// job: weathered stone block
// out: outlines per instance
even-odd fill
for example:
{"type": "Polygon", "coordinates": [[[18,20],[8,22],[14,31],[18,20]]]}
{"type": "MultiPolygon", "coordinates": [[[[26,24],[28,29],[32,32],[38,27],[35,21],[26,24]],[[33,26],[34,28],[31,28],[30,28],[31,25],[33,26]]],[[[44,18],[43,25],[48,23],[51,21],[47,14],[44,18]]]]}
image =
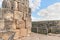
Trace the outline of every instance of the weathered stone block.
{"type": "Polygon", "coordinates": [[[23,7],[22,9],[23,5],[20,3],[18,3],[18,10],[21,12],[23,12],[23,7]]]}
{"type": "Polygon", "coordinates": [[[4,40],[13,40],[15,33],[13,32],[0,32],[0,38],[2,38],[4,40]]]}
{"type": "Polygon", "coordinates": [[[24,5],[23,8],[23,12],[28,12],[29,11],[28,7],[24,5]]]}
{"type": "Polygon", "coordinates": [[[3,30],[4,28],[4,20],[2,20],[4,19],[0,20],[0,30],[3,30]]]}
{"type": "Polygon", "coordinates": [[[26,20],[27,14],[25,12],[24,15],[23,19],[26,20]]]}
{"type": "Polygon", "coordinates": [[[28,28],[27,31],[28,35],[27,33],[27,36],[30,36],[31,32],[31,28],[28,28]]]}
{"type": "Polygon", "coordinates": [[[3,18],[2,11],[0,8],[0,19],[2,19],[3,18]]]}
{"type": "Polygon", "coordinates": [[[16,25],[14,21],[12,24],[12,30],[15,30],[16,29],[16,25]]]}
{"type": "Polygon", "coordinates": [[[17,1],[14,1],[13,10],[16,11],[18,10],[18,5],[17,1]]]}
{"type": "Polygon", "coordinates": [[[7,2],[6,0],[5,0],[2,2],[2,6],[4,9],[7,5],[6,6],[7,2]]]}
{"type": "Polygon", "coordinates": [[[18,19],[19,20],[20,19],[21,20],[23,16],[23,13],[18,11],[14,11],[14,19],[18,19]]]}
{"type": "Polygon", "coordinates": [[[20,34],[20,30],[16,30],[18,29],[14,30],[16,32],[14,38],[15,39],[19,39],[21,37],[20,34]]]}
{"type": "Polygon", "coordinates": [[[5,24],[4,29],[7,30],[7,31],[12,29],[12,27],[13,21],[7,20],[4,21],[5,24]]]}
{"type": "Polygon", "coordinates": [[[24,28],[25,28],[25,21],[23,20],[19,21],[17,21],[17,28],[21,28],[19,29],[24,28]]]}
{"type": "Polygon", "coordinates": [[[23,29],[25,28],[19,30],[21,31],[20,36],[24,37],[27,36],[27,29],[23,29]]]}
{"type": "Polygon", "coordinates": [[[13,18],[13,13],[8,11],[4,14],[2,15],[4,15],[4,19],[11,20],[12,22],[13,18]]]}
{"type": "Polygon", "coordinates": [[[28,20],[30,19],[26,20],[26,28],[31,28],[32,27],[31,23],[32,24],[30,20],[28,20]]]}

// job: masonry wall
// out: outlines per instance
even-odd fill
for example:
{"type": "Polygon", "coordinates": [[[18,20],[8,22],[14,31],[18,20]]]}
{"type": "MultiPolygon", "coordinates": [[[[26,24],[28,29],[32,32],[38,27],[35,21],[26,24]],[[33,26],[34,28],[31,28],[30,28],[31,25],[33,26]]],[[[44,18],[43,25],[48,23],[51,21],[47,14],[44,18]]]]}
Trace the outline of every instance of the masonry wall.
{"type": "Polygon", "coordinates": [[[32,32],[44,34],[53,33],[60,34],[60,20],[52,20],[48,21],[44,21],[32,22],[32,32]]]}
{"type": "Polygon", "coordinates": [[[29,1],[27,0],[7,0],[9,1],[3,0],[2,4],[2,8],[0,10],[0,15],[1,13],[0,19],[1,17],[0,21],[1,19],[0,24],[1,25],[0,28],[1,32],[0,30],[1,35],[0,33],[1,38],[0,39],[8,40],[19,40],[24,37],[29,36],[30,36],[31,30],[31,9],[29,7],[29,1]],[[3,35],[3,36],[2,37],[2,35],[3,35]],[[6,36],[6,39],[5,38],[6,36]]]}

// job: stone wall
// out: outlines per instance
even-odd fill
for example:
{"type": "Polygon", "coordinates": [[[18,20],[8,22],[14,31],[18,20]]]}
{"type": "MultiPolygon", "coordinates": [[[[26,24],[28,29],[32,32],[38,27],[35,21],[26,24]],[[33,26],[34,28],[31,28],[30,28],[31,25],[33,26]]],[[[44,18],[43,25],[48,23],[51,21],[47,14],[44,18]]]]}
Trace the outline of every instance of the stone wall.
{"type": "Polygon", "coordinates": [[[46,34],[51,33],[60,33],[60,20],[53,20],[49,21],[42,21],[36,22],[32,22],[32,31],[38,33],[46,34]]]}
{"type": "Polygon", "coordinates": [[[2,4],[2,8],[0,10],[0,15],[1,13],[0,19],[1,17],[0,21],[1,19],[0,23],[1,27],[0,25],[0,36],[2,40],[20,40],[22,38],[28,36],[30,36],[31,30],[31,11],[29,7],[29,1],[27,0],[3,0],[2,4]],[[3,36],[2,37],[2,35],[3,35],[3,36]],[[5,39],[5,38],[6,38],[7,39],[5,39]]]}

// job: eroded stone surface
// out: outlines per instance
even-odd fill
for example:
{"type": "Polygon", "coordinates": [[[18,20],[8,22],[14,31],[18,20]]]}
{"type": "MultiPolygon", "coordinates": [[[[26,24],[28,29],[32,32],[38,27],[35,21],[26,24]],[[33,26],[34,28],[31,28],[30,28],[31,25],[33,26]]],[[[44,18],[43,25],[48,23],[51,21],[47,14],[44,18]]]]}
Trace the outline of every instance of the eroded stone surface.
{"type": "Polygon", "coordinates": [[[2,9],[0,9],[1,14],[0,18],[3,19],[0,23],[1,27],[0,25],[0,31],[1,29],[0,34],[0,39],[3,40],[19,40],[23,37],[25,37],[29,35],[30,35],[31,31],[31,15],[29,15],[29,6],[28,2],[29,4],[28,0],[3,0],[2,5],[2,9]],[[10,32],[15,32],[13,33],[10,32]],[[4,20],[4,21],[3,22],[3,20],[4,20]],[[3,33],[2,34],[2,32],[3,32],[3,33]]]}

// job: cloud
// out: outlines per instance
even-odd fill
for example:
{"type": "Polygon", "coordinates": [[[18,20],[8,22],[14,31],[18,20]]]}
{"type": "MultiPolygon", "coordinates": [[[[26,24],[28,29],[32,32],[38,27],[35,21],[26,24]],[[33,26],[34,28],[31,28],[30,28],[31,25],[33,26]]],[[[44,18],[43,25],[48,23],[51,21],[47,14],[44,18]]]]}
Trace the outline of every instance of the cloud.
{"type": "Polygon", "coordinates": [[[43,9],[37,14],[42,17],[42,20],[60,20],[60,3],[56,3],[54,4],[49,6],[45,9],[43,9]]]}
{"type": "Polygon", "coordinates": [[[37,18],[32,16],[31,19],[32,17],[32,21],[39,21],[40,19],[41,18],[37,18]]]}
{"type": "Polygon", "coordinates": [[[0,2],[2,1],[4,0],[0,0],[0,2]]]}
{"type": "Polygon", "coordinates": [[[32,17],[32,21],[47,21],[45,17],[44,19],[42,18],[33,17],[32,15],[31,19],[32,17]]]}
{"type": "MultiPolygon", "coordinates": [[[[38,10],[40,6],[41,0],[29,0],[29,6],[31,9],[32,13],[36,12],[36,10],[38,10]]],[[[36,21],[40,19],[40,18],[33,17],[33,14],[31,18],[32,18],[32,21],[36,21]]],[[[37,13],[36,14],[37,16],[37,13]]]]}
{"type": "Polygon", "coordinates": [[[39,5],[40,7],[41,0],[29,0],[29,4],[31,5],[29,5],[32,9],[32,11],[35,11],[36,7],[37,9],[39,5]]]}
{"type": "Polygon", "coordinates": [[[2,6],[2,1],[4,0],[0,0],[0,9],[2,6]]]}

